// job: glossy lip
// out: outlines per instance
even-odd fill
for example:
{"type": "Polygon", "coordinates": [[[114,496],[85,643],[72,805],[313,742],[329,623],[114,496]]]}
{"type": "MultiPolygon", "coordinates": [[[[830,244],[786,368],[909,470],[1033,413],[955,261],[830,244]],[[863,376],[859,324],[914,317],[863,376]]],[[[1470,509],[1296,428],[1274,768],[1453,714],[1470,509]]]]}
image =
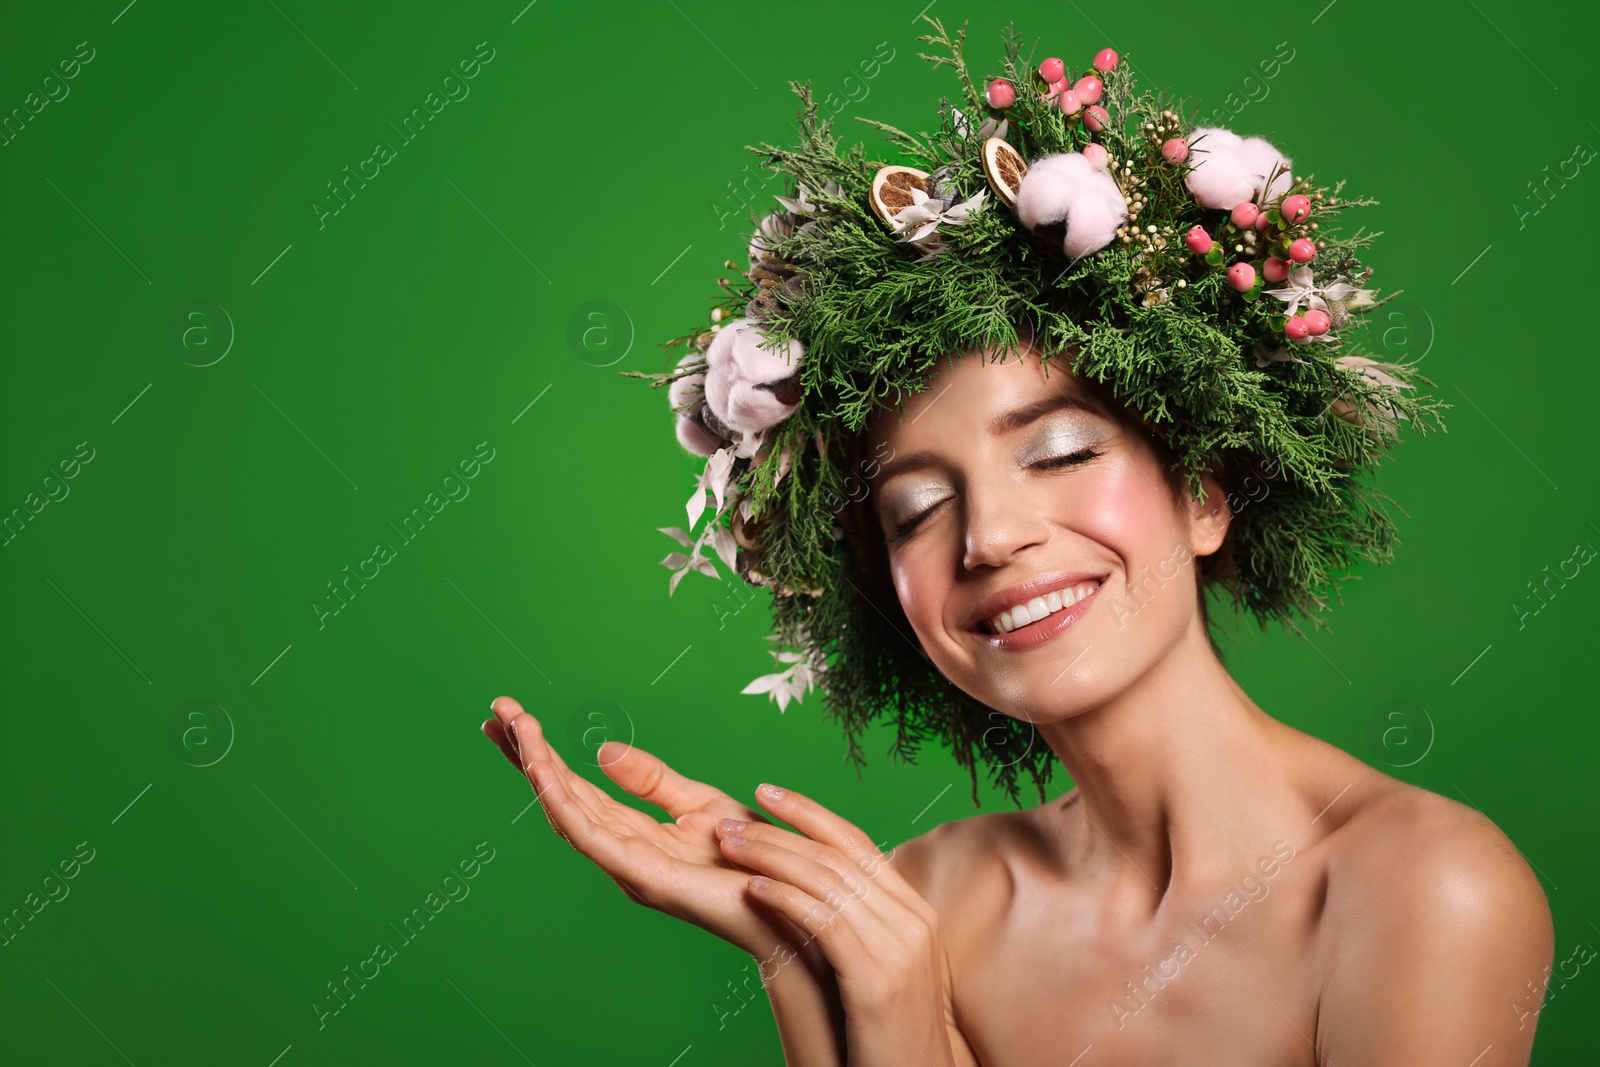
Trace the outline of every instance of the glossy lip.
{"type": "MultiPolygon", "coordinates": [[[[1050,641],[1085,615],[1098,600],[1098,593],[1105,586],[1103,577],[1094,591],[1070,607],[1053,613],[1043,620],[1004,634],[991,634],[979,632],[978,636],[990,648],[1001,651],[1018,652],[1030,649],[1050,641]]],[[[1081,578],[1066,584],[1070,585],[1090,579],[1081,578]]]]}
{"type": "Polygon", "coordinates": [[[1013,606],[1055,591],[1060,591],[1090,580],[1103,582],[1107,576],[1103,574],[1083,571],[1049,573],[1037,576],[1019,584],[999,591],[983,600],[967,624],[967,628],[985,637],[994,636],[981,629],[986,620],[1013,606]]]}

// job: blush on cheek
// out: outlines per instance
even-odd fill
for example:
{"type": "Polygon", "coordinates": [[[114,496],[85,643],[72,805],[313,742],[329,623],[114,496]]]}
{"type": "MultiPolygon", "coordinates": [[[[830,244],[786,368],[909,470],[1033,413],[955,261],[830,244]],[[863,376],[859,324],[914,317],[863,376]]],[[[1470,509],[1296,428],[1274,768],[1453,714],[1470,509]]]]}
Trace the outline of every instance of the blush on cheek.
{"type": "Polygon", "coordinates": [[[1121,461],[1098,470],[1090,477],[1071,480],[1070,491],[1074,499],[1082,502],[1069,519],[1070,527],[1098,548],[1098,559],[1114,558],[1124,573],[1111,576],[1103,593],[1105,615],[1121,630],[1138,621],[1153,604],[1179,604],[1179,599],[1160,594],[1184,579],[1179,564],[1193,558],[1178,523],[1177,507],[1161,470],[1121,461]]]}
{"type": "Polygon", "coordinates": [[[1097,478],[1073,481],[1070,486],[1071,497],[1086,503],[1078,528],[1081,533],[1114,552],[1134,568],[1142,561],[1154,561],[1170,554],[1177,547],[1176,506],[1159,471],[1153,475],[1128,463],[1119,463],[1096,472],[1097,478]]]}

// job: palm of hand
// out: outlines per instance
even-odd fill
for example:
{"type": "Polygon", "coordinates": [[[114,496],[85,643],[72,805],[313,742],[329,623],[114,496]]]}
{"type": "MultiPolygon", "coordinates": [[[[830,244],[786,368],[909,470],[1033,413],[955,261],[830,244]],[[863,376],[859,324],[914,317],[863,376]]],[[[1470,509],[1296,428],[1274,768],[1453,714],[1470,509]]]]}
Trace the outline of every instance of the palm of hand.
{"type": "Polygon", "coordinates": [[[606,775],[627,791],[665,810],[675,821],[664,823],[615,799],[570,769],[544,738],[540,724],[508,697],[495,701],[496,719],[485,722],[484,731],[511,762],[530,778],[550,826],[575,849],[600,866],[629,899],[697,925],[756,956],[768,956],[783,942],[814,964],[820,963],[819,949],[783,917],[752,899],[746,888],[749,872],[728,861],[719,846],[716,828],[722,819],[769,823],[763,814],[738,802],[713,786],[681,776],[658,758],[642,750],[612,742],[600,747],[600,764],[606,775]]]}

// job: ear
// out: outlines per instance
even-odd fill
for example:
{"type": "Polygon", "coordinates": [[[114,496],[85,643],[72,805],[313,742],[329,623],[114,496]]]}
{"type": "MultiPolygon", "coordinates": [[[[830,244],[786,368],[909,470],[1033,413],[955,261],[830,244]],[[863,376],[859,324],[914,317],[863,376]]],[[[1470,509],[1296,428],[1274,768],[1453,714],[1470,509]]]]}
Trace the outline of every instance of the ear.
{"type": "Polygon", "coordinates": [[[1208,471],[1202,477],[1202,485],[1205,495],[1204,503],[1189,495],[1187,504],[1190,535],[1190,546],[1196,557],[1210,555],[1220,549],[1226,536],[1232,513],[1221,484],[1212,472],[1208,471]]]}

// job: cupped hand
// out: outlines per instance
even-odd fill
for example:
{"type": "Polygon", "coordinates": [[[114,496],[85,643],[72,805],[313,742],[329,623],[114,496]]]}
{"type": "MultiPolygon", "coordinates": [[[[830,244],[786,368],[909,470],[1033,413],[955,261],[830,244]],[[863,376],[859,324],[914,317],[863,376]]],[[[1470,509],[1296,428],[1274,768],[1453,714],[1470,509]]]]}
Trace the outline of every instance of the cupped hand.
{"type": "Polygon", "coordinates": [[[762,806],[799,833],[762,821],[727,818],[717,825],[721,848],[734,863],[755,869],[749,881],[752,893],[815,937],[835,975],[846,1016],[847,1062],[864,1064],[925,1062],[940,1067],[957,1062],[949,1032],[954,1025],[937,912],[892,864],[893,851],[884,855],[865,832],[808,796],[764,784],[756,792],[762,806]]]}
{"type": "Polygon", "coordinates": [[[598,748],[599,763],[608,777],[626,791],[664,810],[673,821],[664,823],[619,801],[571,770],[546,740],[539,722],[510,697],[501,696],[491,704],[496,718],[485,721],[482,730],[530,781],[551,827],[571,845],[602,869],[630,900],[689,922],[737,946],[761,960],[771,958],[783,945],[813,968],[827,967],[821,949],[780,913],[755,900],[746,887],[752,872],[727,857],[719,844],[716,826],[726,818],[752,823],[764,821],[762,815],[708,784],[685,777],[646,751],[611,740],[598,748]]]}

